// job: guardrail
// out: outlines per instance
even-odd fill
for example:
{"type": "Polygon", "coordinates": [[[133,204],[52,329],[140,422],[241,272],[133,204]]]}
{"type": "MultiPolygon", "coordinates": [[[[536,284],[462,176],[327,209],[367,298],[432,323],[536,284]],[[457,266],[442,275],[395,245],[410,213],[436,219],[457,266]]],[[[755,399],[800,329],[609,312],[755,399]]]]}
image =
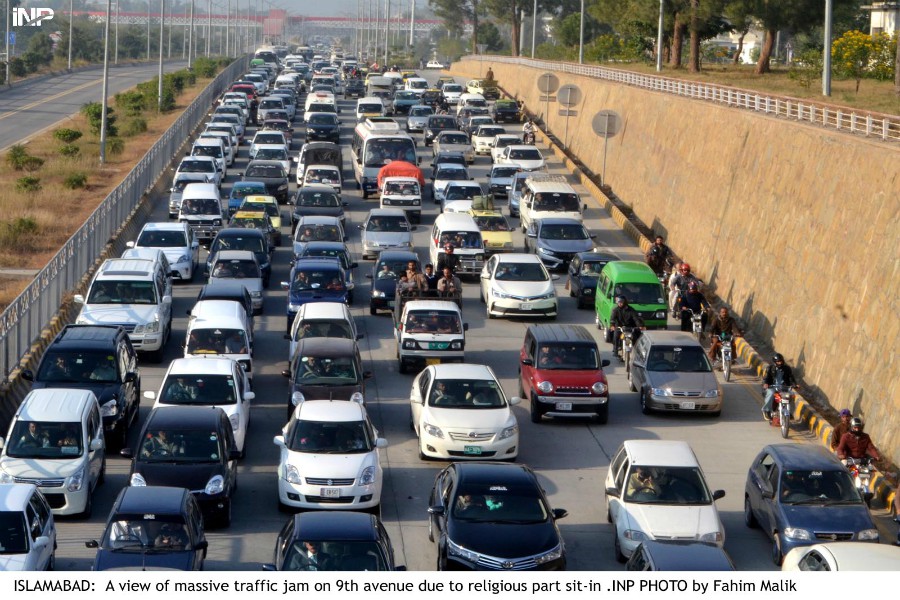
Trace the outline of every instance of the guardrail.
{"type": "Polygon", "coordinates": [[[149,192],[169,165],[172,158],[190,134],[207,114],[212,103],[223,90],[245,70],[248,63],[246,57],[237,60],[223,70],[196,98],[135,166],[120,184],[104,200],[18,297],[0,315],[0,364],[6,379],[59,309],[67,293],[75,287],[92,266],[117,230],[126,222],[145,194],[149,192]]]}
{"type": "Polygon", "coordinates": [[[486,59],[494,63],[506,63],[596,78],[650,90],[707,101],[797,121],[806,122],[843,132],[877,138],[889,142],[900,143],[900,116],[842,107],[785,96],[771,96],[748,90],[639,73],[605,67],[507,56],[493,56],[469,55],[462,59],[482,62],[486,59]]]}

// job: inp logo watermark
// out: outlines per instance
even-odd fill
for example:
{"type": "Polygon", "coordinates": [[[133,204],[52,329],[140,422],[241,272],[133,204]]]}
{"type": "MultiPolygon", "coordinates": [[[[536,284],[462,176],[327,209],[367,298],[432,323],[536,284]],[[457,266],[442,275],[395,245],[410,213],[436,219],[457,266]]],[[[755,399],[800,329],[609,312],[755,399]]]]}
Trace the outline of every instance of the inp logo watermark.
{"type": "Polygon", "coordinates": [[[13,23],[13,27],[27,26],[40,26],[42,22],[52,20],[54,16],[54,10],[50,8],[25,8],[17,7],[12,9],[13,23]]]}

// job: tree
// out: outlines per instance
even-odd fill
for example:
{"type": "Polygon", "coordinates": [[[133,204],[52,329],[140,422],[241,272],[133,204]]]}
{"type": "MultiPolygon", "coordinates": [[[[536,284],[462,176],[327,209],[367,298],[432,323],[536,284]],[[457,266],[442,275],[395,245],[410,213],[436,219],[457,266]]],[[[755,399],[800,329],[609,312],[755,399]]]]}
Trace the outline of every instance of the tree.
{"type": "Polygon", "coordinates": [[[483,21],[479,23],[477,35],[480,44],[484,45],[488,52],[495,52],[504,48],[504,41],[497,27],[492,23],[488,21],[483,21]]]}
{"type": "Polygon", "coordinates": [[[855,90],[858,94],[861,79],[873,72],[879,52],[879,43],[871,36],[860,31],[849,31],[834,41],[831,48],[834,69],[837,74],[854,79],[856,83],[855,90]]]}
{"type": "Polygon", "coordinates": [[[482,4],[498,22],[508,25],[511,29],[511,54],[519,57],[521,24],[521,18],[525,13],[530,14],[532,7],[531,3],[523,10],[519,0],[481,0],[482,4]]]}
{"type": "Polygon", "coordinates": [[[750,7],[746,2],[739,0],[729,0],[723,8],[723,16],[727,22],[731,24],[732,31],[738,32],[738,43],[731,61],[735,64],[740,64],[740,57],[743,51],[744,40],[752,25],[753,21],[749,11],[750,7]]]}
{"type": "Polygon", "coordinates": [[[22,58],[29,72],[35,72],[39,67],[50,64],[52,57],[52,43],[48,35],[34,35],[28,42],[27,50],[23,54],[22,58]]]}
{"type": "Polygon", "coordinates": [[[462,35],[467,20],[473,25],[472,46],[472,54],[477,52],[479,25],[480,0],[428,0],[430,7],[438,18],[442,20],[449,32],[457,37],[462,35]]]}

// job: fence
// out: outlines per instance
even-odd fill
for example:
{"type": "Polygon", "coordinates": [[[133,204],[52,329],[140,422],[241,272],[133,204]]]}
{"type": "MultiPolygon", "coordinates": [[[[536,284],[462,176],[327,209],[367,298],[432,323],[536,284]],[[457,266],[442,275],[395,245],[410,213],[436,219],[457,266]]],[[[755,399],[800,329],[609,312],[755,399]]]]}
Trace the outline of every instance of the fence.
{"type": "Polygon", "coordinates": [[[127,175],[120,185],[114,189],[25,289],[0,316],[0,363],[7,378],[59,309],[66,293],[74,288],[93,265],[113,235],[124,223],[168,167],[173,157],[189,135],[203,119],[217,96],[247,68],[247,58],[240,58],[223,70],[200,94],[127,175]]]}
{"type": "Polygon", "coordinates": [[[470,55],[463,59],[513,64],[551,71],[586,76],[650,90],[707,101],[793,120],[806,122],[845,132],[879,138],[884,141],[900,143],[900,116],[894,116],[783,96],[768,96],[756,92],[734,88],[638,73],[598,66],[504,56],[490,56],[470,55]]]}

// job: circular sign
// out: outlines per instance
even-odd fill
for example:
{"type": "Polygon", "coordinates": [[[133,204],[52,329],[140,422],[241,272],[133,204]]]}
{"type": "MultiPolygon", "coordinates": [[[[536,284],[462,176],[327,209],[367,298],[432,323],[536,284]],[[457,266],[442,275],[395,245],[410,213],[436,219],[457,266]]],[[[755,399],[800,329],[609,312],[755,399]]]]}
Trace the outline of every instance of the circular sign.
{"type": "Polygon", "coordinates": [[[559,80],[555,74],[547,72],[538,77],[537,86],[540,92],[544,94],[553,94],[559,87],[559,80]]]}
{"type": "Polygon", "coordinates": [[[581,102],[581,97],[582,95],[580,90],[576,85],[568,84],[559,88],[557,95],[558,102],[562,106],[568,108],[576,106],[581,102]]]}
{"type": "Polygon", "coordinates": [[[608,110],[603,110],[596,113],[592,120],[592,128],[595,134],[600,137],[607,138],[613,137],[618,134],[622,126],[622,119],[616,112],[608,110]]]}

